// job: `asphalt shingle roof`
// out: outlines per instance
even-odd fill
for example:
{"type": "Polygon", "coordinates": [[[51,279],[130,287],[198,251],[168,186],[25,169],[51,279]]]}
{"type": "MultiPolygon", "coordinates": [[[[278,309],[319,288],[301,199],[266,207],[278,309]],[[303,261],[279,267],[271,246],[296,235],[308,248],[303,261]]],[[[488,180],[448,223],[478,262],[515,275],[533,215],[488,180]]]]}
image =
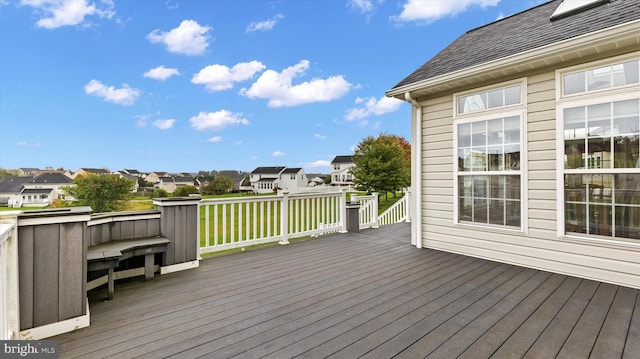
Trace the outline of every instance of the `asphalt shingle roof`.
{"type": "Polygon", "coordinates": [[[14,176],[10,177],[0,178],[0,193],[20,193],[23,187],[23,184],[31,181],[34,177],[18,176],[14,176]]]}
{"type": "Polygon", "coordinates": [[[346,155],[342,156],[336,156],[332,162],[330,163],[349,163],[353,162],[353,156],[351,155],[346,155]]]}
{"type": "Polygon", "coordinates": [[[33,183],[44,183],[65,184],[73,183],[72,179],[68,177],[61,173],[52,172],[54,173],[43,173],[33,178],[34,179],[28,182],[33,183]]]}
{"type": "Polygon", "coordinates": [[[411,74],[394,86],[394,89],[414,83],[426,80],[513,55],[614,26],[640,19],[640,0],[613,0],[594,7],[585,9],[565,17],[551,20],[551,16],[562,1],[553,0],[520,13],[502,19],[487,25],[468,31],[411,74]]]}
{"type": "Polygon", "coordinates": [[[251,174],[279,174],[286,167],[258,167],[252,171],[251,174]]]}

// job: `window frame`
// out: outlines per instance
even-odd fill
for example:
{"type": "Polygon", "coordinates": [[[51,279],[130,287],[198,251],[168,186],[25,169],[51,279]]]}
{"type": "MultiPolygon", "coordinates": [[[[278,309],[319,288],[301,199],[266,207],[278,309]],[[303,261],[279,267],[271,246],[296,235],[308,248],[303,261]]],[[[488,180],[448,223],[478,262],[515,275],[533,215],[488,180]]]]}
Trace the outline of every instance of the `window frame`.
{"type": "Polygon", "coordinates": [[[527,162],[527,145],[526,141],[527,135],[527,99],[526,92],[527,84],[526,77],[479,88],[453,94],[453,188],[454,192],[453,201],[453,226],[482,230],[527,233],[528,229],[527,162]],[[520,175],[520,227],[485,223],[460,221],[459,184],[460,172],[458,166],[458,126],[462,124],[487,121],[518,116],[520,127],[519,135],[520,155],[520,169],[516,171],[490,171],[470,172],[470,175],[485,175],[489,176],[510,175],[520,175]],[[466,113],[459,113],[459,97],[516,86],[520,84],[520,104],[485,109],[466,113]]]}
{"type": "MultiPolygon", "coordinates": [[[[611,66],[633,60],[640,60],[640,51],[632,53],[555,70],[556,99],[556,191],[558,195],[557,208],[557,238],[613,244],[630,244],[637,245],[639,241],[633,238],[618,237],[583,233],[566,232],[565,213],[566,206],[565,191],[565,175],[570,174],[592,175],[607,174],[614,176],[618,174],[636,174],[640,173],[638,168],[597,168],[569,169],[565,169],[564,158],[565,154],[564,113],[566,109],[631,100],[640,100],[640,82],[564,95],[564,75],[583,71],[587,71],[606,66],[611,66]]],[[[612,209],[615,210],[615,202],[612,209]]]]}

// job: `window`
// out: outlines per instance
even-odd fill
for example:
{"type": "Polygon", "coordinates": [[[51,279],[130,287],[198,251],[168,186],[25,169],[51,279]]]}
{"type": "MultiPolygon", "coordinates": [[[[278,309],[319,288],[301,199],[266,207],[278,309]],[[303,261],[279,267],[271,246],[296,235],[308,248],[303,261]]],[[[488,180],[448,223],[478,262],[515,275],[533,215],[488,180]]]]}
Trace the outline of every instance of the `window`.
{"type": "Polygon", "coordinates": [[[522,143],[525,115],[521,90],[524,83],[517,83],[494,89],[457,96],[455,101],[458,107],[458,114],[454,128],[456,159],[454,170],[456,178],[456,222],[461,223],[516,229],[523,229],[523,176],[521,163],[524,151],[522,143]],[[486,109],[486,113],[474,113],[486,109]]]}
{"type": "Polygon", "coordinates": [[[634,59],[630,61],[619,62],[560,74],[563,101],[558,109],[558,120],[562,127],[559,138],[560,171],[559,186],[563,187],[564,199],[560,204],[564,213],[563,227],[560,234],[621,239],[640,239],[640,89],[638,75],[640,60],[634,59]],[[597,96],[591,95],[590,91],[598,91],[597,96]]]}
{"type": "Polygon", "coordinates": [[[462,114],[496,108],[521,104],[521,85],[517,85],[506,87],[480,92],[473,93],[458,97],[458,114],[462,114]]]}
{"type": "Polygon", "coordinates": [[[563,0],[561,3],[551,16],[551,21],[555,20],[592,8],[601,4],[609,2],[611,0],[563,0]]]}
{"type": "Polygon", "coordinates": [[[640,83],[640,60],[636,59],[611,65],[602,66],[585,70],[567,73],[563,75],[563,92],[564,96],[600,90],[604,90],[626,85],[635,84],[640,83]]]}

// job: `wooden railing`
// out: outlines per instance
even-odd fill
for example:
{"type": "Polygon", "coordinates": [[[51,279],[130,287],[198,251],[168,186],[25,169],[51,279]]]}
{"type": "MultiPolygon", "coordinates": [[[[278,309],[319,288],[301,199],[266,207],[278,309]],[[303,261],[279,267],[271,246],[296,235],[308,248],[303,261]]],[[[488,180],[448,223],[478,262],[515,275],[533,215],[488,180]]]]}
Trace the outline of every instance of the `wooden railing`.
{"type": "Polygon", "coordinates": [[[245,198],[205,199],[200,202],[200,250],[201,254],[273,242],[287,244],[289,239],[345,230],[346,200],[346,191],[326,193],[310,193],[290,194],[285,192],[281,195],[245,198]]]}

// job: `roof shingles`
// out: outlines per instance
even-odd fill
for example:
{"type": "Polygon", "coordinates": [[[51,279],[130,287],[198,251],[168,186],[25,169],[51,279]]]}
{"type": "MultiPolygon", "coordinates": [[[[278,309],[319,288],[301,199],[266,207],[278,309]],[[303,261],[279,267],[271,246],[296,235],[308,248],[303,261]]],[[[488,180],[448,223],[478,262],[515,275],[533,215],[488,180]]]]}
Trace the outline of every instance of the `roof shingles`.
{"type": "Polygon", "coordinates": [[[552,21],[551,16],[562,0],[553,0],[525,11],[469,31],[461,36],[422,66],[393,87],[395,89],[418,82],[427,80],[520,53],[607,28],[640,19],[640,0],[612,0],[601,5],[552,21]]]}

